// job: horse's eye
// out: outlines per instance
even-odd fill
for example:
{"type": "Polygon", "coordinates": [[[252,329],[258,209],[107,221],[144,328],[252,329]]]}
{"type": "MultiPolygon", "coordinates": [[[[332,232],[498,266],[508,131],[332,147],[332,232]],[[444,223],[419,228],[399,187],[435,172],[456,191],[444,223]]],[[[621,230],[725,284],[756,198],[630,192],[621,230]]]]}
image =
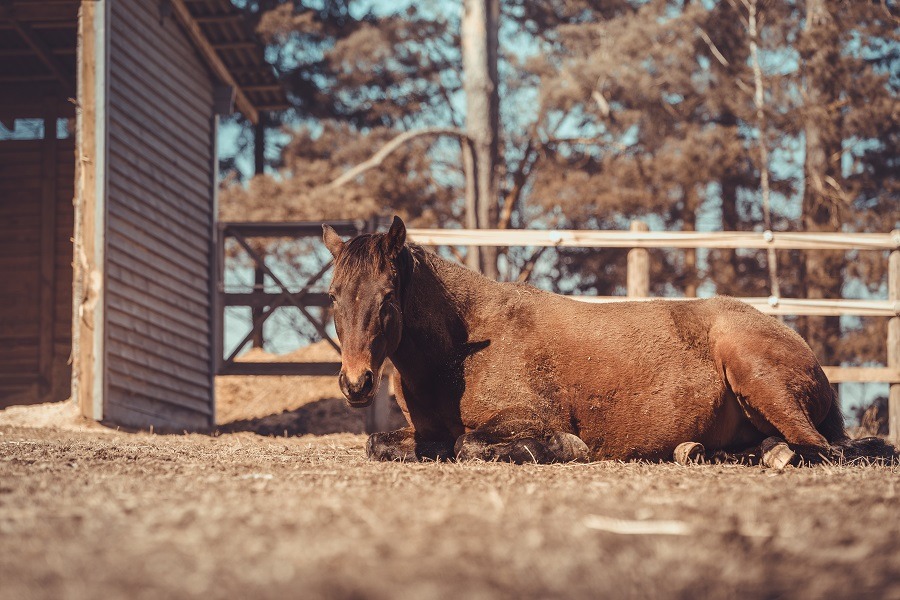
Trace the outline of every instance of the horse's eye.
{"type": "Polygon", "coordinates": [[[335,303],[337,299],[336,298],[335,294],[329,291],[328,296],[332,303],[335,303]]]}
{"type": "Polygon", "coordinates": [[[382,302],[384,305],[393,301],[393,293],[389,292],[388,293],[384,295],[382,302]]]}

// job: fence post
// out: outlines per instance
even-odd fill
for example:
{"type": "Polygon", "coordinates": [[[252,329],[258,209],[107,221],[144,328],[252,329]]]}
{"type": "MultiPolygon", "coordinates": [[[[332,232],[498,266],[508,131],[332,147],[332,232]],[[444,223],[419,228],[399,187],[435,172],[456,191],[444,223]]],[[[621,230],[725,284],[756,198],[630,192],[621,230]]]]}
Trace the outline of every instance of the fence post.
{"type": "MultiPolygon", "coordinates": [[[[264,340],[262,318],[264,311],[262,306],[256,306],[251,309],[251,321],[253,328],[252,348],[264,349],[264,340]]],[[[254,273],[254,292],[258,292],[261,296],[265,289],[265,273],[260,266],[256,266],[254,273]]]]}
{"type": "MultiPolygon", "coordinates": [[[[889,432],[889,439],[896,444],[900,443],[900,383],[892,382],[890,386],[888,408],[889,432]]],[[[900,369],[900,316],[894,316],[889,320],[888,327],[887,352],[887,367],[894,369],[900,369]]],[[[890,253],[888,279],[889,299],[895,303],[900,302],[900,250],[895,250],[890,253]]]]}
{"type": "Polygon", "coordinates": [[[390,427],[390,416],[392,404],[391,399],[392,394],[391,385],[391,376],[394,368],[392,364],[387,363],[384,368],[381,385],[378,390],[371,406],[366,411],[365,425],[367,433],[374,433],[388,431],[390,427]]]}
{"type": "MultiPolygon", "coordinates": [[[[626,277],[627,297],[648,297],[650,293],[649,275],[650,271],[649,250],[642,248],[633,248],[629,250],[627,257],[627,273],[626,277]]],[[[631,231],[649,231],[648,225],[641,221],[632,221],[630,228],[631,231]]]]}

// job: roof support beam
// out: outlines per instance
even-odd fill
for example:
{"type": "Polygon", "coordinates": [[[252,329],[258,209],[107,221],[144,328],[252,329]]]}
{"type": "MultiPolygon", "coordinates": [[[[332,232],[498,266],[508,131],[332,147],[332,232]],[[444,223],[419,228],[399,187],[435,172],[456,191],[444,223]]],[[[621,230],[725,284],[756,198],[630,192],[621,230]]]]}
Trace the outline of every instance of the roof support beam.
{"type": "Polygon", "coordinates": [[[259,118],[258,111],[248,99],[231,74],[226,66],[218,55],[215,49],[203,33],[199,25],[190,13],[185,4],[185,0],[171,0],[175,15],[215,74],[221,82],[233,86],[235,90],[235,103],[238,110],[249,120],[253,123],[257,123],[259,118]]]}
{"type": "Polygon", "coordinates": [[[31,48],[39,58],[50,70],[63,86],[67,92],[71,92],[75,90],[73,82],[51,48],[50,48],[39,38],[34,33],[31,27],[27,24],[21,22],[12,17],[7,18],[17,32],[31,48]]]}

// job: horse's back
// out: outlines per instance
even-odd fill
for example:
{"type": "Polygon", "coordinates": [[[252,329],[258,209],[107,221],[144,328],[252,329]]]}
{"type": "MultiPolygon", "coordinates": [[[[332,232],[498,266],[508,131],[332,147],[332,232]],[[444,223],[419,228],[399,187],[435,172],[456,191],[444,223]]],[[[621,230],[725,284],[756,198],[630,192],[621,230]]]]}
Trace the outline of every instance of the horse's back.
{"type": "Polygon", "coordinates": [[[749,421],[729,378],[743,368],[745,381],[755,381],[761,376],[809,396],[799,400],[812,419],[821,419],[820,412],[830,407],[814,398],[821,395],[820,367],[803,339],[780,322],[735,299],[628,301],[604,304],[584,303],[527,288],[509,287],[494,307],[493,335],[483,332],[493,345],[491,374],[476,389],[502,395],[504,390],[486,390],[497,371],[497,360],[507,375],[502,386],[518,386],[521,398],[529,398],[558,425],[570,423],[600,458],[669,458],[676,444],[689,440],[701,441],[714,448],[750,443],[761,434],[749,421]]]}

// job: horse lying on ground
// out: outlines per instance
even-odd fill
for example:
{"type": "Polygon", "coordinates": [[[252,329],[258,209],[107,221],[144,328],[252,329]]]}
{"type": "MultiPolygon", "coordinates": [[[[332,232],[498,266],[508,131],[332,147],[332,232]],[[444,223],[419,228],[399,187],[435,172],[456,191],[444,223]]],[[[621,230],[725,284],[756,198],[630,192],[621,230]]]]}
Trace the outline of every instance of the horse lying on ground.
{"type": "Polygon", "coordinates": [[[747,451],[765,442],[775,449],[777,467],[800,457],[892,457],[893,449],[878,438],[850,441],[832,388],[809,346],[792,329],[737,300],[721,297],[706,300],[627,302],[608,304],[582,303],[526,285],[494,282],[406,241],[405,225],[397,217],[387,233],[361,235],[345,243],[332,228],[324,226],[324,242],[336,260],[330,293],[337,333],[343,348],[339,386],[352,407],[369,406],[380,384],[384,361],[389,358],[396,368],[394,390],[409,427],[371,435],[366,446],[369,457],[382,460],[470,458],[519,462],[554,462],[601,459],[671,460],[677,448],[682,460],[747,451]],[[789,444],[773,443],[773,435],[789,444]]]}

